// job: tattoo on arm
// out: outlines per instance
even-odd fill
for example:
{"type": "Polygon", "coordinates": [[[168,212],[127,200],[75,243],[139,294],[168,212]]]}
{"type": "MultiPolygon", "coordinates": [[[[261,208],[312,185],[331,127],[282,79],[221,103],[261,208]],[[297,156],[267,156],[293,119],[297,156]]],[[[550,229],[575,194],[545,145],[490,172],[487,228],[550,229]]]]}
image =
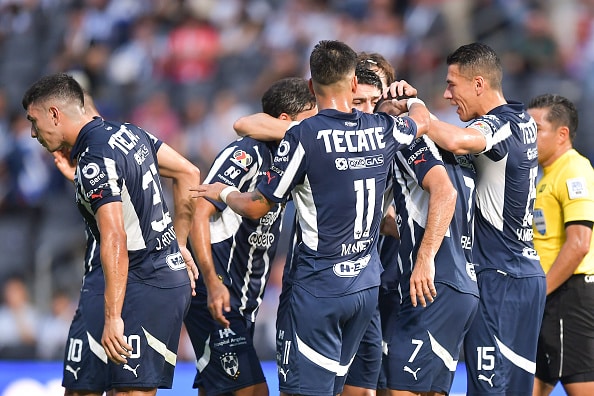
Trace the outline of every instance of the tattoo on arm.
{"type": "Polygon", "coordinates": [[[251,195],[251,196],[252,201],[259,201],[259,202],[267,204],[268,202],[268,200],[261,194],[257,191],[253,191],[251,195]]]}

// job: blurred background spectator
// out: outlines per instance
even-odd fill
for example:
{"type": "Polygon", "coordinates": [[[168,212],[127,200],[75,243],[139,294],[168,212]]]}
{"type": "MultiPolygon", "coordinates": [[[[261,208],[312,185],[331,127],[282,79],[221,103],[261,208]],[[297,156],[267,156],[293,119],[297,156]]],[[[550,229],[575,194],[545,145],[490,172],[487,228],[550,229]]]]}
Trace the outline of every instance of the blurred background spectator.
{"type": "MultiPolygon", "coordinates": [[[[41,75],[61,71],[71,72],[92,95],[101,114],[108,119],[132,121],[163,139],[198,165],[205,174],[218,150],[236,136],[231,126],[238,117],[260,110],[260,96],[273,81],[287,76],[308,76],[308,57],[313,45],[321,39],[340,39],[358,51],[379,52],[395,66],[398,78],[410,81],[435,113],[449,122],[459,122],[454,111],[442,97],[445,86],[445,56],[460,45],[473,41],[483,41],[496,49],[504,62],[506,98],[526,102],[534,95],[551,91],[565,96],[578,105],[581,121],[575,147],[592,160],[594,156],[594,137],[588,130],[594,119],[594,2],[594,0],[140,0],[0,0],[0,252],[0,283],[16,289],[21,302],[4,300],[0,315],[2,321],[0,337],[20,338],[26,350],[21,356],[35,356],[46,359],[60,358],[73,301],[81,282],[84,229],[72,201],[73,188],[54,168],[51,157],[32,141],[20,102],[24,90],[41,75]],[[15,320],[15,306],[20,306],[28,321],[15,320]],[[43,342],[35,337],[41,329],[43,342]],[[36,331],[26,330],[32,322],[36,331]],[[26,289],[33,291],[29,300],[26,289]]],[[[262,334],[266,334],[274,320],[276,293],[273,289],[261,309],[262,334]]],[[[281,247],[275,266],[283,266],[285,252],[281,247]]],[[[264,354],[270,353],[270,344],[261,346],[264,354]]]]}

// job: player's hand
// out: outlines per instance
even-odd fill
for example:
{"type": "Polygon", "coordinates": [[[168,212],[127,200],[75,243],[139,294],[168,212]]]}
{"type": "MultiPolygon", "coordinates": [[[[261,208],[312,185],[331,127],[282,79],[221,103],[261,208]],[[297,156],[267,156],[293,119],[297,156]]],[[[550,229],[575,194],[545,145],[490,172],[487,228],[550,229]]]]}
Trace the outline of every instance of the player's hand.
{"type": "Polygon", "coordinates": [[[393,83],[388,87],[384,89],[382,97],[385,99],[396,99],[399,101],[413,97],[417,97],[417,89],[404,80],[400,80],[393,83]]]}
{"type": "Polygon", "coordinates": [[[74,181],[74,177],[76,166],[76,162],[70,162],[70,149],[66,148],[63,148],[60,150],[52,152],[54,158],[54,162],[56,166],[65,177],[72,182],[74,181]]]}
{"type": "Polygon", "coordinates": [[[422,307],[426,307],[427,302],[432,303],[437,294],[434,283],[435,269],[433,258],[429,259],[423,259],[419,254],[410,279],[410,292],[411,302],[414,308],[419,303],[422,307]]]}
{"type": "Polygon", "coordinates": [[[131,356],[132,346],[125,342],[123,335],[124,329],[124,323],[121,317],[111,319],[106,318],[101,342],[108,357],[112,361],[117,364],[123,364],[128,362],[126,358],[131,356]]]}
{"type": "Polygon", "coordinates": [[[192,296],[196,296],[196,291],[195,289],[196,285],[196,281],[199,276],[199,271],[189,250],[186,246],[179,245],[180,251],[184,260],[190,281],[192,292],[192,296]]]}
{"type": "Polygon", "coordinates": [[[224,188],[229,187],[229,186],[223,183],[218,182],[211,184],[201,184],[196,187],[189,189],[194,193],[191,198],[196,198],[203,197],[212,199],[217,201],[221,201],[220,194],[224,188]]]}
{"type": "Polygon", "coordinates": [[[224,315],[225,312],[231,312],[230,303],[230,294],[223,282],[218,280],[209,285],[207,290],[208,300],[207,302],[209,310],[213,319],[226,328],[230,327],[230,323],[224,315]]]}

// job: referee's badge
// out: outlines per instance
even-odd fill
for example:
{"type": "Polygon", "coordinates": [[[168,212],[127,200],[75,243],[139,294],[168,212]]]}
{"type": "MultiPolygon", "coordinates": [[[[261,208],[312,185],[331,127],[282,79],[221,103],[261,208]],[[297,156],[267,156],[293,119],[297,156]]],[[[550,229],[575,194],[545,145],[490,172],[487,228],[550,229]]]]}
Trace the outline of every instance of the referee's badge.
{"type": "Polygon", "coordinates": [[[588,191],[586,183],[585,178],[581,177],[576,178],[568,179],[567,178],[566,182],[568,190],[569,199],[583,198],[588,196],[588,191]]]}
{"type": "Polygon", "coordinates": [[[533,217],[534,225],[537,231],[543,236],[546,232],[546,223],[543,209],[539,209],[535,208],[533,212],[533,217]]]}

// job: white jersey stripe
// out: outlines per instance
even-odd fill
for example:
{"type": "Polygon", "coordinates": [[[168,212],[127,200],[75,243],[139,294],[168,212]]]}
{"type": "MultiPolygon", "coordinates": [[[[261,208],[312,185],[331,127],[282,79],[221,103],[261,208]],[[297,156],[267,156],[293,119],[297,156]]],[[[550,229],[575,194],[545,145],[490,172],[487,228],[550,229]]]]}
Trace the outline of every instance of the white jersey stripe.
{"type": "Polygon", "coordinates": [[[303,160],[305,155],[305,151],[300,142],[295,151],[277,187],[274,191],[273,195],[278,198],[283,198],[288,191],[290,187],[294,177],[303,160]]]}
{"type": "Polygon", "coordinates": [[[536,363],[516,353],[511,349],[500,341],[496,336],[494,336],[495,340],[502,355],[518,367],[521,368],[531,374],[535,374],[536,363]]]}
{"type": "Polygon", "coordinates": [[[454,372],[456,371],[458,360],[454,360],[451,354],[434,338],[432,334],[428,331],[428,335],[430,340],[431,346],[432,351],[442,360],[449,371],[454,372]]]}
{"type": "Polygon", "coordinates": [[[151,334],[143,327],[141,327],[147,339],[148,345],[164,357],[165,361],[175,367],[177,358],[177,354],[167,349],[167,346],[161,341],[151,334]]]}
{"type": "Polygon", "coordinates": [[[88,331],[86,332],[90,350],[102,361],[106,364],[108,363],[108,358],[105,351],[103,347],[98,341],[93,338],[91,334],[88,331]]]}

